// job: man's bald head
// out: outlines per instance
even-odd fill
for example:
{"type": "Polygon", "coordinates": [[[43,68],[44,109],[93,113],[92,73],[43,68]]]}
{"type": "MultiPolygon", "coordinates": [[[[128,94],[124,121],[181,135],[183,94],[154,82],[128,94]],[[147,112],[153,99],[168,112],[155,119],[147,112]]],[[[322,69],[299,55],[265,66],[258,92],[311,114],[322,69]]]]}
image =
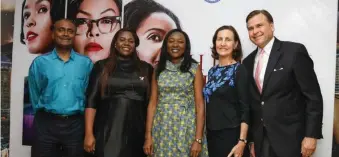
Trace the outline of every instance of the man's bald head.
{"type": "Polygon", "coordinates": [[[61,19],[56,21],[55,21],[53,25],[52,24],[51,29],[53,32],[57,25],[60,25],[60,23],[68,23],[73,25],[74,26],[74,30],[76,30],[76,25],[74,21],[69,19],[61,19]]]}
{"type": "Polygon", "coordinates": [[[66,19],[62,19],[57,21],[53,24],[52,31],[53,29],[52,38],[54,40],[55,46],[61,48],[65,48],[69,49],[72,48],[76,32],[76,26],[72,20],[66,19]]]}

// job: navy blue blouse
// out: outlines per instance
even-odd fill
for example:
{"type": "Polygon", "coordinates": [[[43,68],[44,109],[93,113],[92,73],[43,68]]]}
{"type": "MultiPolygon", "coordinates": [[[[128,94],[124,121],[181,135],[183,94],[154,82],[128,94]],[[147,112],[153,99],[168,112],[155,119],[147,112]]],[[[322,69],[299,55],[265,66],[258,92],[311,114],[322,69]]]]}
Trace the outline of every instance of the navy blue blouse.
{"type": "Polygon", "coordinates": [[[208,73],[208,81],[205,86],[203,90],[204,97],[206,101],[206,124],[209,129],[214,129],[233,128],[239,126],[242,121],[248,124],[249,118],[249,102],[250,98],[249,91],[249,77],[245,68],[241,63],[237,62],[237,63],[231,65],[225,66],[220,66],[218,65],[211,68],[208,73]]]}

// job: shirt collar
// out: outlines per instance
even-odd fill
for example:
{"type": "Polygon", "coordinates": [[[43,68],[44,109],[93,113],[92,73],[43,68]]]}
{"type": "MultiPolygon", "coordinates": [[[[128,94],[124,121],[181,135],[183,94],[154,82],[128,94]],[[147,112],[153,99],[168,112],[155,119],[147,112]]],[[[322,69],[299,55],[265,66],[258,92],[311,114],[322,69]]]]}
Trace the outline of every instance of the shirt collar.
{"type": "MultiPolygon", "coordinates": [[[[54,59],[58,59],[62,60],[58,55],[56,48],[55,47],[52,51],[53,60],[54,59]]],[[[71,49],[70,58],[72,60],[74,60],[75,57],[75,53],[74,49],[71,49]]]]}
{"type": "MultiPolygon", "coordinates": [[[[269,56],[271,52],[273,45],[273,44],[275,40],[274,36],[267,44],[263,49],[264,49],[264,53],[268,55],[269,56]]],[[[258,55],[259,53],[262,49],[258,47],[258,55]]]]}

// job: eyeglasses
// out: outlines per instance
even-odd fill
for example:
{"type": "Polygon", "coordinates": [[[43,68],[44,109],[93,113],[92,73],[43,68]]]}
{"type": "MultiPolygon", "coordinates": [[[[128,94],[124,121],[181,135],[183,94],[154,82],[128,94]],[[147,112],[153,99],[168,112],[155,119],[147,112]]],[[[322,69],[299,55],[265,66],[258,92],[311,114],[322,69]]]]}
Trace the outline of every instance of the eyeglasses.
{"type": "Polygon", "coordinates": [[[94,20],[85,18],[79,18],[75,19],[75,23],[77,27],[77,31],[76,34],[79,35],[84,34],[91,30],[93,27],[93,23],[95,23],[98,28],[100,33],[103,34],[110,33],[116,28],[118,23],[120,23],[120,16],[107,16],[99,19],[94,20]]]}

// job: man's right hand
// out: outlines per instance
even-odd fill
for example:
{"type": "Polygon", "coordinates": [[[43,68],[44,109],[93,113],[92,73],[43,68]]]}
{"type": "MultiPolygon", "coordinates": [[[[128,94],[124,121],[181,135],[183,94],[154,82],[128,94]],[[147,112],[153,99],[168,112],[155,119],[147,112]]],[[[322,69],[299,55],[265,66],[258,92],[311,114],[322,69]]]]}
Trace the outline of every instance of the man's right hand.
{"type": "Polygon", "coordinates": [[[84,145],[84,149],[85,151],[90,153],[94,153],[95,149],[95,139],[93,135],[93,134],[91,135],[87,135],[85,136],[84,145]]]}
{"type": "Polygon", "coordinates": [[[250,143],[250,155],[251,157],[255,157],[255,154],[254,143],[250,143]]]}

